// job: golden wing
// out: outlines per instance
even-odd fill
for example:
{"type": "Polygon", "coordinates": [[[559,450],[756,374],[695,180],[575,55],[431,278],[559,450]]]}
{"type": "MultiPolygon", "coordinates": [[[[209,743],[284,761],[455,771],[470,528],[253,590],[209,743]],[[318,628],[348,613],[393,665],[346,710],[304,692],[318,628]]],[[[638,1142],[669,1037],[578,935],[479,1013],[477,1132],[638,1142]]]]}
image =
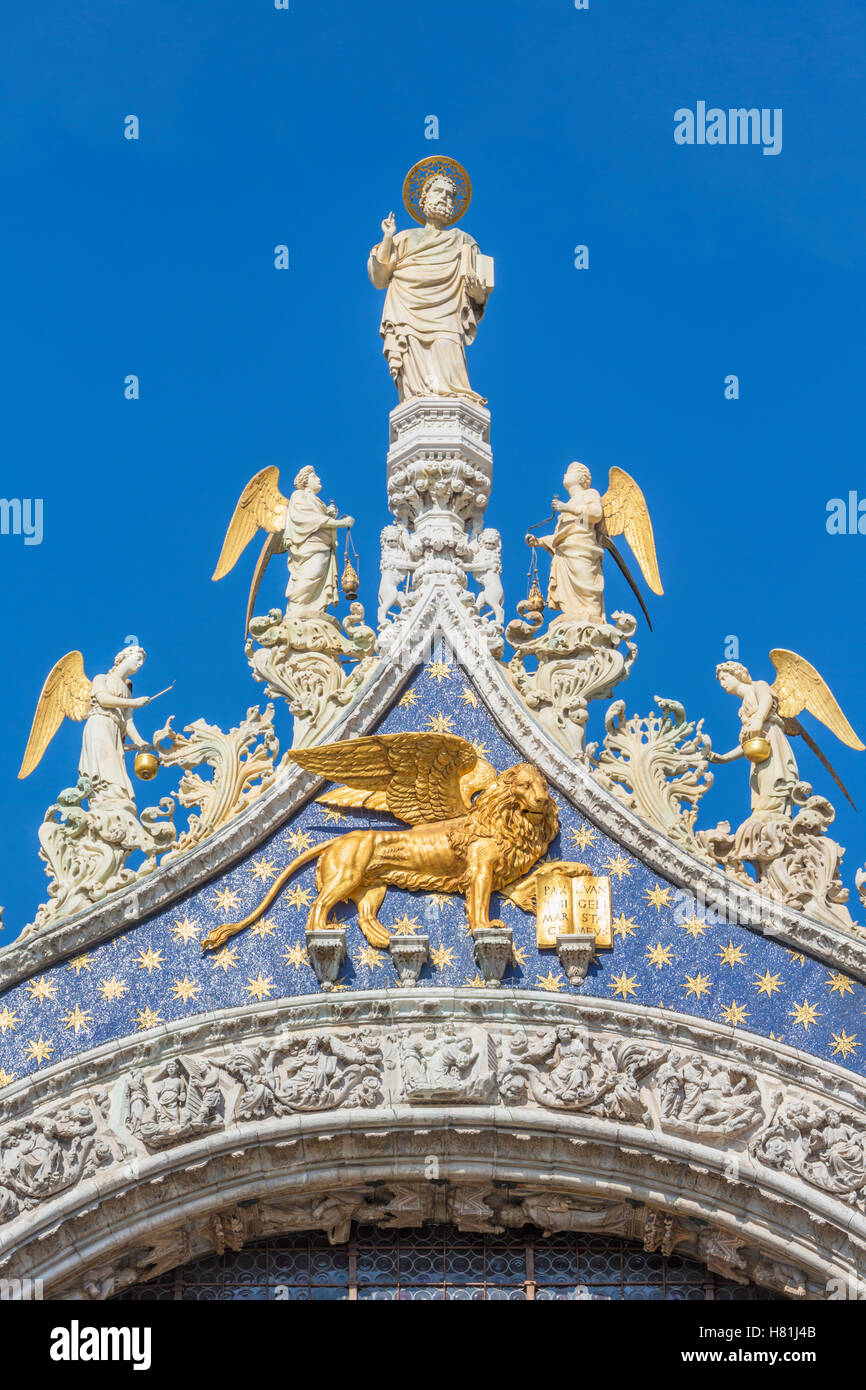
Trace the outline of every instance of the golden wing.
{"type": "Polygon", "coordinates": [[[82,653],[76,650],[66,654],[54,665],[42,688],[18,778],[24,779],[36,768],[49,744],[65,717],[78,721],[85,719],[89,708],[91,695],[91,683],[85,674],[82,653]]]}
{"type": "Polygon", "coordinates": [[[805,658],[785,649],[773,649],[769,655],[777,674],[772,690],[777,699],[780,716],[794,720],[803,710],[807,710],[822,722],[846,745],[859,751],[866,748],[850,724],[832,693],[817,670],[805,658]]]}
{"type": "Polygon", "coordinates": [[[212,578],[215,582],[229,573],[257,531],[261,529],[271,534],[281,531],[285,523],[285,510],[288,502],[279,489],[279,470],[277,466],[269,466],[257,473],[244,488],[237,503],[225,537],[219,559],[212,578]]]}
{"type": "Polygon", "coordinates": [[[612,538],[623,533],[638,562],[647,584],[654,593],[662,596],[663,592],[659,571],[652,525],[645,499],[640,487],[630,475],[617,466],[610,468],[608,490],[601,499],[607,532],[612,538]]]}
{"type": "Polygon", "coordinates": [[[479,757],[471,743],[455,735],[410,732],[353,739],[313,748],[293,750],[290,758],[306,769],[365,793],[380,793],[388,811],[399,819],[414,825],[455,818],[466,813],[467,804],[461,792],[461,778],[476,766],[479,757]]]}

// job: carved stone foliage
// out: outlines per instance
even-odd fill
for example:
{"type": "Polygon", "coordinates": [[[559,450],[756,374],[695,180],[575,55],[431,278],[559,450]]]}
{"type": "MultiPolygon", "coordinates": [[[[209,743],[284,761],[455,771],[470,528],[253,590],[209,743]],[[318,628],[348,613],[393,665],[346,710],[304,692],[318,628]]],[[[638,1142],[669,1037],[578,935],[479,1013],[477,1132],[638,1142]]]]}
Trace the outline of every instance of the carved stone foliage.
{"type": "Polygon", "coordinates": [[[245,650],[254,678],[263,683],[270,699],[286,699],[294,720],[293,747],[306,746],[317,738],[352,699],[375,665],[375,632],[366,624],[363,605],[354,601],[341,625],[330,614],[296,615],[290,607],[285,615],[278,609],[273,609],[265,616],[252,618],[245,650]]]}
{"type": "Polygon", "coordinates": [[[500,1086],[504,1100],[511,1105],[526,1100],[551,1108],[593,1112],[608,1118],[648,1124],[650,1114],[641,1092],[641,1081],[658,1063],[662,1056],[630,1042],[595,1044],[585,1030],[569,1025],[562,1025],[533,1036],[521,1029],[505,1039],[500,1086]]]}
{"type": "Polygon", "coordinates": [[[505,636],[516,652],[506,668],[509,680],[538,720],[569,753],[582,759],[585,754],[585,730],[590,700],[610,698],[616,685],[626,678],[637,655],[637,644],[630,640],[636,630],[636,620],[627,613],[614,613],[610,622],[595,623],[583,620],[556,618],[542,635],[542,613],[528,613],[527,620],[515,619],[507,625],[505,636]]]}
{"type": "Polygon", "coordinates": [[[4,1130],[0,1139],[0,1222],[7,1221],[55,1197],[94,1174],[100,1168],[113,1162],[117,1155],[105,1131],[104,1096],[101,1092],[92,1100],[86,1099],[37,1116],[16,1121],[4,1130]]]}
{"type": "Polygon", "coordinates": [[[139,813],[133,801],[117,794],[116,790],[82,776],[75,787],[65,789],[48,809],[39,830],[40,854],[49,880],[48,901],[40,906],[32,923],[23,929],[22,935],[39,930],[92,905],[156,870],[158,855],[173,845],[177,834],[172,820],[175,804],[171,797],[162,797],[158,806],[145,808],[139,813]],[[137,868],[127,867],[127,859],[138,851],[145,857],[137,868]]]}
{"type": "Polygon", "coordinates": [[[273,725],[274,706],[269,703],[263,712],[256,706],[248,709],[245,720],[225,734],[216,726],[199,719],[186,727],[183,734],[173,731],[171,718],[154,734],[153,743],[158,750],[162,768],[179,767],[185,769],[175,797],[185,809],[198,807],[198,813],[189,815],[188,824],[164,862],[175,858],[203,840],[242,811],[273,783],[276,774],[275,761],[280,747],[273,725]],[[209,766],[213,775],[209,780],[192,769],[209,766]]]}
{"type": "Polygon", "coordinates": [[[752,1144],[752,1153],[764,1166],[782,1170],[839,1199],[866,1210],[866,1128],[861,1118],[834,1107],[814,1104],[804,1098],[784,1099],[780,1095],[778,1108],[771,1124],[752,1144]]]}
{"type": "Polygon", "coordinates": [[[694,836],[694,827],[700,799],[713,783],[713,774],[707,772],[710,739],[703,731],[703,722],[687,721],[684,707],[676,701],[655,696],[659,712],[625,719],[625,703],[620,700],[611,704],[605,715],[606,734],[600,752],[595,744],[587,750],[593,770],[606,786],[640,816],[672,839],[702,858],[710,858],[708,852],[694,836]]]}
{"type": "Polygon", "coordinates": [[[743,827],[732,833],[729,822],[721,822],[715,829],[697,832],[697,840],[730,873],[742,882],[753,883],[745,868],[746,862],[753,867],[759,888],[776,900],[853,934],[866,937],[864,929],[854,922],[846,905],[850,894],[838,875],[845,849],[825,833],[836,814],[827,798],[810,794],[809,784],[801,784],[803,801],[802,808],[793,819],[769,818],[759,822],[753,815],[747,823],[750,833],[746,838],[743,827]]]}

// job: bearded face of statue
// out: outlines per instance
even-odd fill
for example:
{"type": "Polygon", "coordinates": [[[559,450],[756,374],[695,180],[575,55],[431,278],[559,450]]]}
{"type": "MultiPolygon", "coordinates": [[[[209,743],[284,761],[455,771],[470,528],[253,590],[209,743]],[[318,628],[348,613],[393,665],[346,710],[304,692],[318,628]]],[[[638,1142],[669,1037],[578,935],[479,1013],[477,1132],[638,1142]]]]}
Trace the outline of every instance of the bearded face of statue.
{"type": "Polygon", "coordinates": [[[419,201],[420,209],[431,222],[448,222],[454,213],[456,191],[452,181],[445,176],[433,176],[425,186],[419,201]]]}

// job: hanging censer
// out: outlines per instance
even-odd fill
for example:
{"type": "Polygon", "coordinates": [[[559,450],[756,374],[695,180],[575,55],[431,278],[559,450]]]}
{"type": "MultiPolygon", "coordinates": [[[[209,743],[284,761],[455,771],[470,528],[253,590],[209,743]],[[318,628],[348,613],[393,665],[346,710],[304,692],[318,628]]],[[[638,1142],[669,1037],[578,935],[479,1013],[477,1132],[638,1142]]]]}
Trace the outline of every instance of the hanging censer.
{"type": "Polygon", "coordinates": [[[351,601],[355,599],[359,590],[360,580],[357,568],[354,562],[358,562],[358,555],[351,538],[351,527],[346,530],[346,539],[344,553],[344,564],[341,579],[341,587],[346,598],[351,601]]]}
{"type": "Polygon", "coordinates": [[[531,616],[540,622],[545,609],[545,599],[539,583],[539,576],[537,554],[536,548],[532,548],[530,564],[527,577],[527,597],[516,606],[519,614],[526,616],[531,616]]]}

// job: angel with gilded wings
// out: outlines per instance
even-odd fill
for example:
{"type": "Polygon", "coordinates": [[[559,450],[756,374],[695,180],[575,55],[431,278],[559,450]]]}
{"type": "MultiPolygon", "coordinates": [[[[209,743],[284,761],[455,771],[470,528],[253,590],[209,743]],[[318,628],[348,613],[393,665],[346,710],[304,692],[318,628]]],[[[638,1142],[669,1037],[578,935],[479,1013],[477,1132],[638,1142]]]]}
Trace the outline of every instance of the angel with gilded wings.
{"type": "Polygon", "coordinates": [[[800,783],[798,766],[790,738],[800,735],[819,759],[850,802],[850,795],[834,769],[797,717],[806,710],[820,720],[847,746],[861,751],[865,748],[818,671],[806,659],[786,649],[774,649],[769,654],[777,675],[774,682],[753,679],[745,666],[735,661],[722,662],[715,671],[722,688],[740,700],[739,718],[742,726],[739,744],[726,754],[710,753],[709,760],[715,764],[729,763],[744,757],[750,761],[751,816],[738,833],[738,857],[750,858],[751,840],[761,836],[761,827],[769,822],[791,819],[800,783]]]}
{"type": "Polygon", "coordinates": [[[287,498],[280,492],[278,467],[270,466],[257,473],[245,487],[235,508],[213,577],[214,582],[229,573],[258,530],[265,531],[265,538],[254,572],[248,600],[245,630],[248,630],[258,589],[270,559],[279,552],[288,554],[287,615],[301,617],[321,614],[338,600],[336,531],[354,526],[354,517],[339,515],[334,504],[326,506],[319,497],[322,484],[313,467],[308,464],[297,473],[291,498],[287,498]]]}
{"type": "Polygon", "coordinates": [[[129,645],[118,653],[110,672],[95,676],[92,682],[86,676],[81,652],[76,650],[64,655],[51,670],[41,692],[19,775],[23,779],[35,769],[65,717],[85,723],[78,771],[103,795],[112,794],[125,800],[134,801],[133,789],[125,765],[126,743],[141,752],[151,746],[138,734],[131,712],[147,705],[158,696],[133,697],[132,676],[139,671],[147,655],[139,645],[129,645]]]}
{"type": "Polygon", "coordinates": [[[622,469],[615,467],[610,470],[608,491],[602,496],[592,485],[590,470],[582,463],[572,462],[565,475],[564,484],[569,498],[564,502],[554,498],[553,508],[558,517],[553,535],[541,537],[527,532],[527,545],[544,548],[552,556],[551,575],[547,602],[551,609],[560,611],[562,617],[554,621],[574,620],[596,624],[605,624],[603,560],[605,549],[611,552],[634,592],[648,621],[650,616],[635,583],[612,538],[624,534],[636,557],[647,583],[655,594],[663,594],[651,522],[643,494],[637,483],[622,469]]]}

